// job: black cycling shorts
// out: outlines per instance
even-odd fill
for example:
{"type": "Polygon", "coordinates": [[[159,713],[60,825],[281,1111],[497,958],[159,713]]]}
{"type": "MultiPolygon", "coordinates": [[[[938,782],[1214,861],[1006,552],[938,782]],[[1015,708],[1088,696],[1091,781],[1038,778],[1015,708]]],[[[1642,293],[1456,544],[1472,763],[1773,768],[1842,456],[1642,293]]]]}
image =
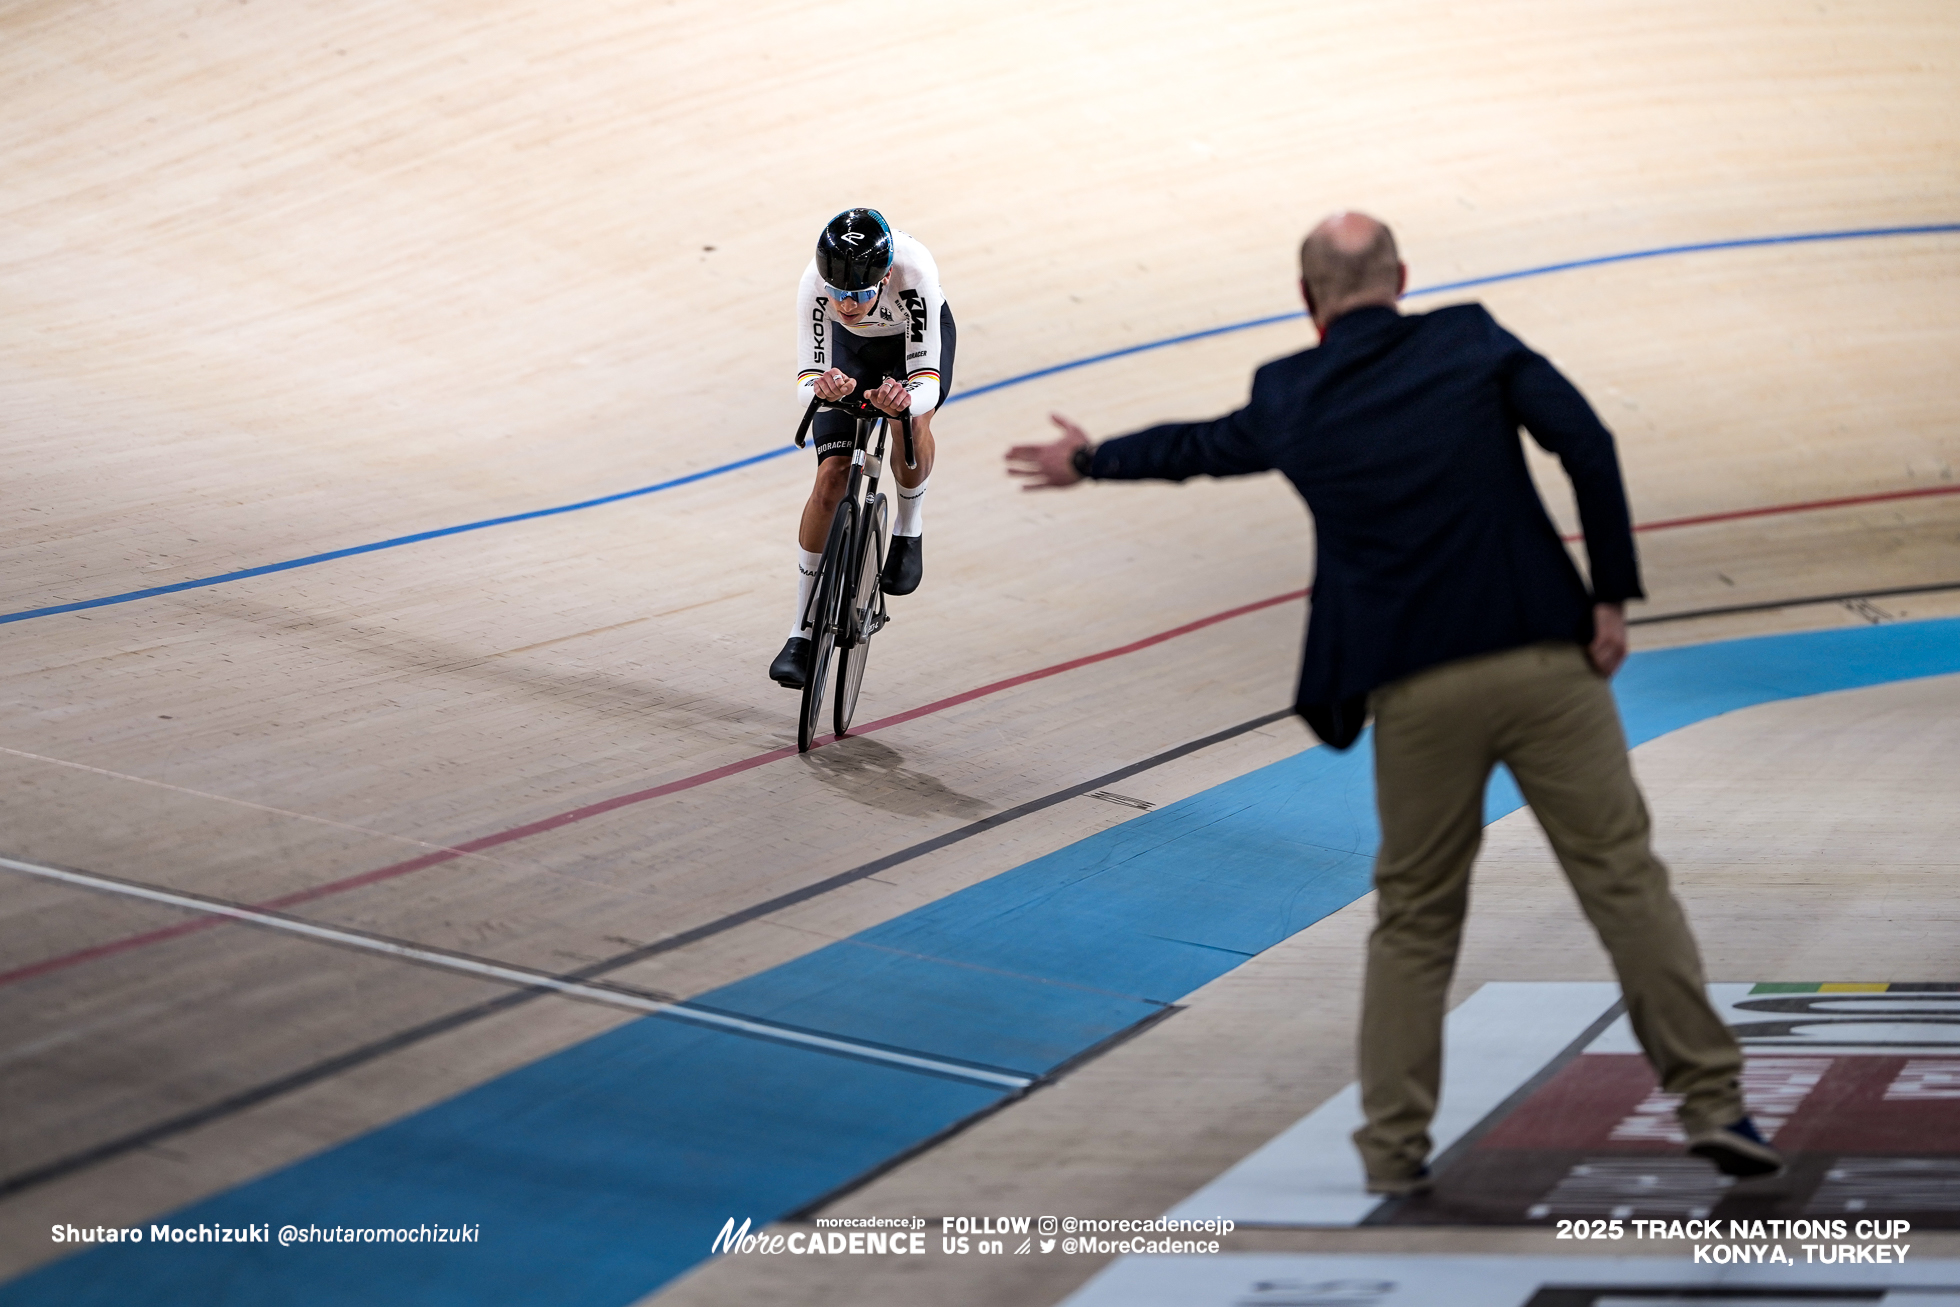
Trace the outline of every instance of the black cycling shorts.
{"type": "MultiPolygon", "coordinates": [[[[887,377],[906,378],[905,358],[906,334],[866,337],[836,326],[832,334],[832,364],[858,382],[854,397],[880,386],[887,377]]],[[[855,441],[856,418],[834,410],[820,410],[812,423],[812,440],[818,459],[849,454],[855,441]]],[[[956,344],[956,328],[949,304],[942,302],[940,318],[939,405],[943,405],[951,395],[956,344]]]]}

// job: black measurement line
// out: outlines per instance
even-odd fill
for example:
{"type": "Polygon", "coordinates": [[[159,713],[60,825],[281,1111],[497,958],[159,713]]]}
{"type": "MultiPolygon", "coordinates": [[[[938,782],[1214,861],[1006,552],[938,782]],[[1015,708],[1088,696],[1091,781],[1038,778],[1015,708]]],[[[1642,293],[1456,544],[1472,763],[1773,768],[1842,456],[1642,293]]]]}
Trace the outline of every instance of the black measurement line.
{"type": "MultiPolygon", "coordinates": [[[[0,1198],[21,1192],[211,1123],[460,1028],[556,993],[551,989],[531,988],[516,990],[411,1027],[199,1107],[0,1179],[0,1198]]],[[[1109,773],[1051,793],[707,923],[566,972],[557,979],[582,982],[682,948],[858,882],[884,871],[1170,762],[1272,724],[1293,714],[1289,708],[1263,715],[1175,747],[1109,773]]]]}
{"type": "Polygon", "coordinates": [[[1954,582],[1819,596],[1802,597],[1747,604],[1717,607],[1627,619],[1628,626],[1645,625],[1804,606],[1960,590],[1960,581],[1954,582]]]}

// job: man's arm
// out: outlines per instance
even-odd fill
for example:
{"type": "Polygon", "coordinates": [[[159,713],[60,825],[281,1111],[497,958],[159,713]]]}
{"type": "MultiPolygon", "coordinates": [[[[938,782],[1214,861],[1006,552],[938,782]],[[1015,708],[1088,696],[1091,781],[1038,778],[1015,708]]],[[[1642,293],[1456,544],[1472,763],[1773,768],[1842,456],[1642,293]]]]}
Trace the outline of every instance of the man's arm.
{"type": "Polygon", "coordinates": [[[1051,444],[1015,446],[1007,453],[1010,474],[1025,479],[1024,489],[1060,488],[1084,478],[1122,480],[1155,479],[1181,481],[1195,475],[1226,476],[1245,475],[1270,470],[1272,464],[1252,435],[1251,406],[1209,422],[1161,425],[1092,446],[1085,431],[1057,413],[1050,417],[1064,434],[1051,444]]]}
{"type": "Polygon", "coordinates": [[[1514,416],[1542,447],[1558,456],[1574,489],[1586,546],[1594,600],[1594,635],[1585,653],[1599,674],[1611,677],[1623,663],[1629,649],[1623,602],[1643,596],[1625,493],[1612,437],[1577,388],[1548,361],[1510,337],[1515,356],[1505,375],[1505,396],[1514,416]]]}
{"type": "Polygon", "coordinates": [[[1599,603],[1594,605],[1594,636],[1586,651],[1590,663],[1602,676],[1611,677],[1623,663],[1628,653],[1628,638],[1623,606],[1617,603],[1599,603]]]}
{"type": "Polygon", "coordinates": [[[1643,596],[1627,503],[1613,439],[1581,394],[1550,362],[1518,343],[1516,357],[1505,373],[1505,396],[1512,413],[1542,447],[1558,456],[1573,487],[1588,556],[1591,585],[1596,602],[1613,606],[1643,596]]]}

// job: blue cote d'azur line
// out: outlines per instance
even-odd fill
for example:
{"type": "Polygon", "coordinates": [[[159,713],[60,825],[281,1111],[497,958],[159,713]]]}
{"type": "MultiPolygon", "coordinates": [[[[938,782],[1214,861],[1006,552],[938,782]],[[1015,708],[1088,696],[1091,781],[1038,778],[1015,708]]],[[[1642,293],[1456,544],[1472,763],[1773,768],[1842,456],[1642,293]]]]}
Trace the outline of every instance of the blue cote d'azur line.
{"type": "MultiPolygon", "coordinates": [[[[556,506],[473,521],[193,579],[93,598],[52,604],[0,614],[2,624],[132,602],[158,596],[234,582],[455,535],[566,514],[638,498],[730,473],[788,455],[796,446],[789,445],[633,489],[556,506]]],[[[1588,268],[1656,258],[1760,247],[1959,233],[1960,223],[1933,223],[1777,235],[1662,246],[1547,264],[1411,289],[1405,298],[1428,296],[1588,268]]],[[[946,402],[954,403],[1092,365],[1212,337],[1298,320],[1305,315],[1296,310],[1170,336],[1041,368],[957,392],[946,402]]]]}
{"type": "MultiPolygon", "coordinates": [[[[372,1301],[485,1307],[624,1307],[706,1259],[725,1221],[766,1225],[1003,1101],[1007,1091],[967,1080],[655,1016],[633,1021],[378,1129],[139,1227],[356,1230],[474,1227],[473,1242],[119,1243],[97,1247],[0,1286],[0,1307],[183,1307],[276,1302],[296,1307],[372,1301]]],[[[1154,811],[689,1002],[831,1037],[1039,1078],[1364,895],[1377,837],[1367,736],[1348,753],[1315,747],[1154,811]]],[[[1960,671],[1960,618],[1763,637],[1634,654],[1614,683],[1632,745],[1757,704],[1960,671]]],[[[1487,791],[1487,821],[1519,808],[1517,790],[1500,771],[1487,791]]]]}

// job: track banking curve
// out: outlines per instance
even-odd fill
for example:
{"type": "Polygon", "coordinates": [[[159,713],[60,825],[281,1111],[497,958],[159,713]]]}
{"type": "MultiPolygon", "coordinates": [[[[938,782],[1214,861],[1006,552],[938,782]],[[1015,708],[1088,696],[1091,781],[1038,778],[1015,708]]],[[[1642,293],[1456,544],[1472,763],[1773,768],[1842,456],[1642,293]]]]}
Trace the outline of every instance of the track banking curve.
{"type": "MultiPolygon", "coordinates": [[[[258,910],[278,911],[406,875],[621,809],[698,787],[794,756],[794,749],[778,748],[737,759],[689,776],[602,799],[527,823],[433,849],[410,858],[253,905],[258,910]]],[[[346,549],[177,585],[0,617],[4,621],[119,602],[283,570],[375,550],[617,502],[749,466],[789,451],[784,449],[630,491],[346,549]]],[[[854,734],[870,734],[1019,686],[1135,652],[1249,613],[1306,598],[1306,590],[1296,590],[1220,612],[1111,648],[995,681],[861,725],[854,734]]],[[[1960,231],[1960,223],[1933,226],[1875,229],[1676,246],[1542,266],[1420,289],[1410,295],[1432,294],[1615,262],[1740,247],[1960,231]]],[[[1778,505],[1761,506],[1639,524],[1633,529],[1643,533],[1775,515],[1807,512],[1893,501],[1960,494],[1960,485],[1942,485],[1778,505]]],[[[2,986],[213,927],[222,919],[202,918],[113,940],[0,972],[2,986]]],[[[1040,370],[963,392],[958,400],[1137,352],[1292,319],[1292,313],[1165,339],[1040,370]]],[[[1662,614],[1642,621],[1663,621],[1693,614],[1662,614]]]]}
{"type": "MultiPolygon", "coordinates": [[[[785,745],[675,780],[611,797],[456,844],[437,847],[415,857],[250,905],[253,910],[274,912],[396,878],[632,806],[691,789],[797,756],[796,749],[785,745]]],[[[874,733],[1013,688],[1127,655],[1245,615],[1310,597],[1310,588],[1291,591],[1219,612],[1108,649],[995,681],[857,726],[854,735],[874,733]]],[[[0,972],[0,987],[225,924],[229,918],[205,916],[106,942],[0,972]]],[[[1960,493],[1960,484],[1701,515],[1635,525],[1636,533],[1691,527],[1765,516],[1960,493]]],[[[1636,625],[1782,606],[1799,606],[1865,596],[1832,595],[1791,598],[1768,603],[1635,618],[1636,625]]],[[[1942,583],[1883,593],[1915,593],[1960,588],[1960,582],[1942,583]]],[[[837,737],[824,735],[812,747],[834,743],[837,737]]]]}
{"type": "MultiPolygon", "coordinates": [[[[571,513],[646,496],[729,473],[782,457],[796,447],[786,446],[637,488],[536,510],[464,523],[155,587],[0,614],[0,625],[102,607],[219,585],[485,529],[571,513]]],[[[1787,234],[1661,246],[1540,265],[1412,289],[1404,298],[1416,298],[1595,267],[1674,256],[1763,247],[1960,233],[1960,221],[1787,234]]],[[[946,402],[953,404],[1062,373],[1146,352],[1300,319],[1304,314],[1297,310],[1167,337],[1052,365],[960,391],[946,402]]],[[[1754,511],[1767,514],[1791,509],[1768,508],[1754,511]]]]}

